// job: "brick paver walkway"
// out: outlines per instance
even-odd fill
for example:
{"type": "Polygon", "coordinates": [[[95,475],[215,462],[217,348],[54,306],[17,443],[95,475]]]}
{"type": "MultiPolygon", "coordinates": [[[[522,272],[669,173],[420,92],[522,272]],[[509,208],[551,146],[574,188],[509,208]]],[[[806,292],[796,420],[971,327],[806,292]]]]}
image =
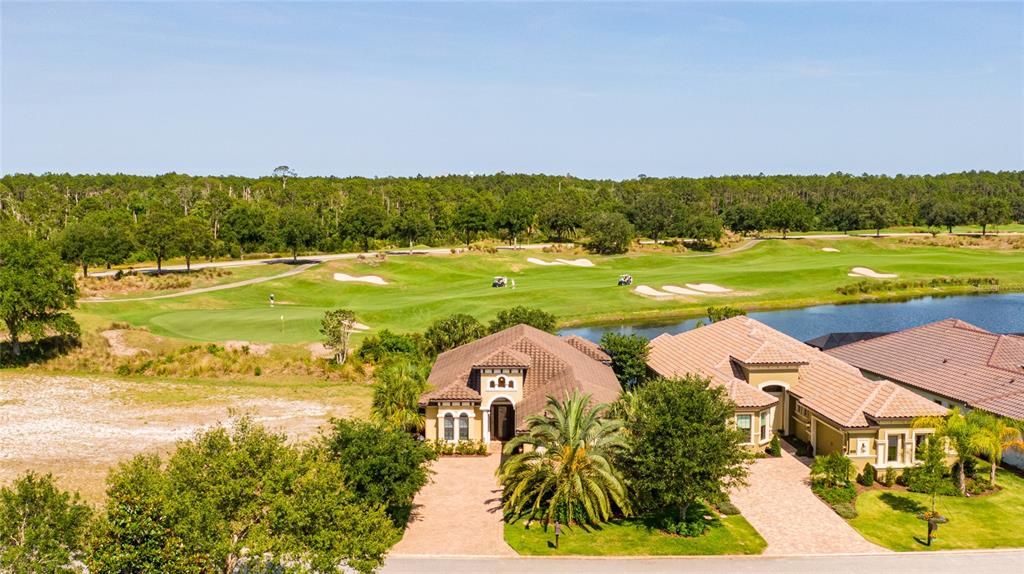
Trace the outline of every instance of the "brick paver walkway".
{"type": "Polygon", "coordinates": [[[431,466],[434,473],[432,480],[415,498],[414,516],[402,539],[392,550],[392,555],[447,555],[512,556],[516,554],[504,543],[499,485],[496,481],[495,472],[500,460],[498,453],[483,457],[442,457],[431,466]]]}
{"type": "Polygon", "coordinates": [[[854,529],[811,492],[808,481],[810,469],[789,451],[784,451],[782,457],[759,459],[752,466],[748,486],[738,489],[731,494],[731,499],[745,517],[767,542],[766,555],[773,555],[886,552],[886,550],[867,541],[854,529]]]}

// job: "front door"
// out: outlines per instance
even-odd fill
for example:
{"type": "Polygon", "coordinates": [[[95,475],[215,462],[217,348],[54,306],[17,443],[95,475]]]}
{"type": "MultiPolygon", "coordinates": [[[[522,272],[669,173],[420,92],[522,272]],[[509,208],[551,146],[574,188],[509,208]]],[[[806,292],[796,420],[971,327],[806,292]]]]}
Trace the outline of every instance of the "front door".
{"type": "Polygon", "coordinates": [[[507,441],[514,437],[514,410],[512,404],[496,404],[491,407],[492,412],[491,420],[492,427],[491,432],[492,438],[501,441],[507,441]]]}

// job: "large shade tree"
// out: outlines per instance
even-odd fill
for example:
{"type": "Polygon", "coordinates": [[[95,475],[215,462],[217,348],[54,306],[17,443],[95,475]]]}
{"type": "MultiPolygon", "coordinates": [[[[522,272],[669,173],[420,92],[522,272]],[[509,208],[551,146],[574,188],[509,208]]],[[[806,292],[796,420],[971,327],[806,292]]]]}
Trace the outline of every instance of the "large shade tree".
{"type": "Polygon", "coordinates": [[[49,243],[31,238],[17,229],[7,227],[0,230],[0,317],[5,325],[12,352],[16,356],[21,355],[21,339],[26,335],[36,339],[51,333],[63,336],[77,336],[80,328],[67,310],[74,308],[77,289],[71,269],[62,262],[56,251],[49,243]]]}
{"type": "Polygon", "coordinates": [[[607,405],[592,405],[589,396],[574,393],[561,400],[549,396],[545,413],[527,418],[527,432],[514,438],[506,444],[504,452],[508,457],[499,468],[498,475],[503,487],[503,508],[506,521],[523,517],[548,523],[557,520],[567,524],[592,524],[609,520],[616,510],[628,515],[632,509],[625,481],[615,462],[626,448],[621,421],[604,418],[607,405]],[[515,453],[522,446],[532,447],[522,452],[515,453]]]}
{"type": "Polygon", "coordinates": [[[638,505],[649,513],[666,509],[674,511],[680,520],[685,520],[690,506],[699,501],[718,502],[725,498],[729,488],[745,481],[751,456],[741,445],[745,438],[732,424],[734,407],[722,387],[712,387],[708,380],[693,375],[682,379],[653,379],[638,387],[632,394],[625,424],[630,446],[623,468],[637,496],[638,505]]]}
{"type": "Polygon", "coordinates": [[[73,494],[63,491],[57,487],[51,475],[39,475],[29,472],[15,480],[11,485],[0,488],[0,572],[7,574],[29,574],[70,571],[73,561],[82,559],[85,547],[85,540],[91,517],[91,509],[81,501],[77,493],[73,494]]]}

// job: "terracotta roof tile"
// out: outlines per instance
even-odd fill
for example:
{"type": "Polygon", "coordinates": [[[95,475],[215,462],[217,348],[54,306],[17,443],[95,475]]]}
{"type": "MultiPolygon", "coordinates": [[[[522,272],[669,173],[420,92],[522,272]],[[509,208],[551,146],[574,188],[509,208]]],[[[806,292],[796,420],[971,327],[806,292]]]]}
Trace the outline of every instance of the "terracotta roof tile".
{"type": "Polygon", "coordinates": [[[994,334],[958,319],[949,319],[832,349],[828,353],[873,374],[1003,416],[1024,419],[1024,337],[994,334]]]}
{"type": "Polygon", "coordinates": [[[606,364],[610,365],[612,359],[598,344],[576,335],[571,335],[567,336],[563,336],[562,339],[577,349],[594,359],[606,364]]]}
{"type": "Polygon", "coordinates": [[[548,395],[560,398],[574,391],[590,395],[595,403],[609,403],[617,399],[621,391],[621,386],[610,367],[593,358],[562,338],[526,325],[517,325],[438,355],[428,380],[433,389],[419,398],[422,405],[432,401],[457,399],[480,400],[480,384],[478,372],[474,368],[490,362],[504,361],[509,366],[521,367],[524,358],[529,360],[523,386],[523,398],[515,410],[517,428],[522,428],[525,417],[542,412],[548,395]]]}
{"type": "Polygon", "coordinates": [[[842,427],[853,428],[870,426],[872,418],[897,418],[939,414],[946,412],[941,407],[892,383],[870,381],[862,376],[858,369],[745,316],[730,319],[676,335],[662,335],[653,340],[649,366],[664,377],[693,373],[709,377],[713,382],[727,387],[739,407],[761,406],[776,398],[747,384],[742,371],[735,363],[753,364],[762,357],[798,365],[798,383],[789,390],[809,408],[842,427]]]}
{"type": "Polygon", "coordinates": [[[485,358],[475,363],[472,367],[484,368],[488,367],[495,368],[509,367],[514,368],[524,368],[529,367],[532,361],[528,355],[510,348],[501,348],[485,358]]]}

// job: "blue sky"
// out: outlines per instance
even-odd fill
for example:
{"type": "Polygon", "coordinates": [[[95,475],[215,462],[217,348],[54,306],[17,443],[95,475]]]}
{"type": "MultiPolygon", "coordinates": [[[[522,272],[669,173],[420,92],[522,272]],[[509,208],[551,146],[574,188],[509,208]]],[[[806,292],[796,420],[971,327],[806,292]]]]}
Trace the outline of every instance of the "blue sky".
{"type": "Polygon", "coordinates": [[[582,177],[693,176],[745,173],[937,173],[965,169],[1024,169],[1024,3],[934,3],[574,4],[112,3],[29,4],[2,2],[1,172],[51,171],[262,175],[285,163],[302,175],[396,175],[513,172],[571,173],[582,177]]]}

